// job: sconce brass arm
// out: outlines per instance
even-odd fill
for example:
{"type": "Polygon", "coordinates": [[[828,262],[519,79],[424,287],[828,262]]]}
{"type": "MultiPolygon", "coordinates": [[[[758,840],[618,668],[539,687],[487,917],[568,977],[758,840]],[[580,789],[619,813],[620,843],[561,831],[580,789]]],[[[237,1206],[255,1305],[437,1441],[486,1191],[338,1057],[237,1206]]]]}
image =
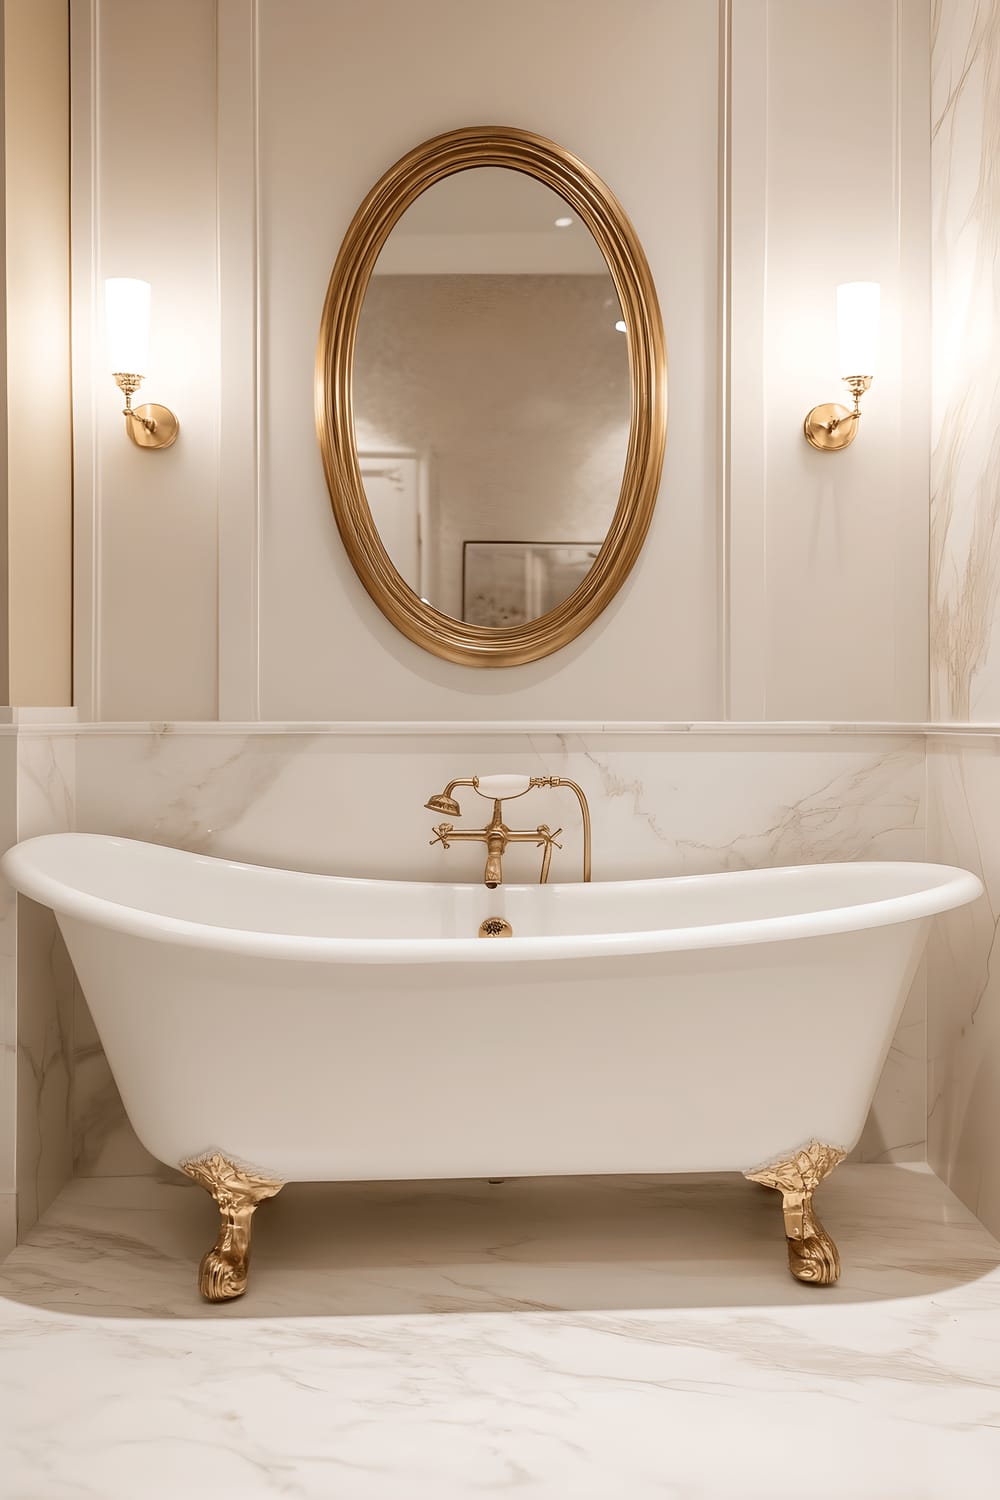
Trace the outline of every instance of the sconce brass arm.
{"type": "Polygon", "coordinates": [[[140,387],[144,376],[134,373],[114,373],[114,380],[125,395],[125,406],[122,413],[126,420],[126,433],[137,446],[148,448],[166,448],[175,443],[179,430],[179,421],[171,410],[157,403],[146,403],[137,408],[132,407],[132,396],[140,387]]]}

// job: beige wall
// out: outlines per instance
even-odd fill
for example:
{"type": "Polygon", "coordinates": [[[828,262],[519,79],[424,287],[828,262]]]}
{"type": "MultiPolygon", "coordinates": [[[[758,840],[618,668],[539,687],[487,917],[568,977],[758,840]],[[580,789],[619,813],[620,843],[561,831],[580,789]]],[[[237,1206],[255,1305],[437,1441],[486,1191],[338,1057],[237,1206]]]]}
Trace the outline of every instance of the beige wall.
{"type": "Polygon", "coordinates": [[[69,121],[69,21],[67,0],[6,0],[3,6],[6,362],[6,482],[8,578],[6,665],[8,681],[5,701],[17,705],[64,705],[72,702],[72,485],[70,368],[69,121]]]}

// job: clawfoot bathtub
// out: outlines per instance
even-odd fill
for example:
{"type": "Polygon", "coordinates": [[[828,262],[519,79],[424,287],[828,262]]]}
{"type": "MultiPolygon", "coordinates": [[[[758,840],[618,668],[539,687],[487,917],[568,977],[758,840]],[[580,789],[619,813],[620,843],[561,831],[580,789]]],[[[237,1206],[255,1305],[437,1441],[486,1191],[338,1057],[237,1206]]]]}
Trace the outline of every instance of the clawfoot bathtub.
{"type": "Polygon", "coordinates": [[[201,1265],[202,1294],[219,1301],[245,1291],[253,1210],[288,1181],[739,1171],[781,1192],[790,1268],[803,1281],[830,1283],[840,1271],[836,1248],[814,1213],[813,1192],[858,1139],[933,914],[975,899],[982,887],[967,871],[919,863],[857,863],[639,881],[536,887],[426,884],[316,876],[241,864],[113,837],[63,833],[26,841],[6,853],[2,870],[20,892],[54,908],[131,1121],[144,1145],[163,1162],[183,1169],[214,1194],[223,1219],[218,1240],[201,1265]]]}

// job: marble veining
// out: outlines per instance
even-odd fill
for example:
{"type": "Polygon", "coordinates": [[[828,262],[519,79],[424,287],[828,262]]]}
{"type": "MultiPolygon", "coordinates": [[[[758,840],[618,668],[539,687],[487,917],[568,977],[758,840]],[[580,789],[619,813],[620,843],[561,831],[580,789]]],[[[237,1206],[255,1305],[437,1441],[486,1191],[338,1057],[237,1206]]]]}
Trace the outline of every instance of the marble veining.
{"type": "Polygon", "coordinates": [[[932,11],[932,431],[930,593],[931,715],[942,720],[996,719],[1000,710],[1000,218],[1000,184],[995,165],[1000,156],[1000,7],[992,0],[934,0],[932,11]]]}
{"type": "MultiPolygon", "coordinates": [[[[73,972],[52,913],[27,900],[11,901],[9,919],[16,990],[17,1034],[17,1087],[8,1097],[16,1128],[17,1230],[24,1233],[71,1175],[73,1150],[71,1117],[74,987],[73,972]]],[[[75,742],[27,727],[12,741],[17,765],[10,782],[16,809],[13,839],[66,830],[73,826],[75,794],[75,742]]]]}
{"type": "Polygon", "coordinates": [[[820,1207],[844,1251],[844,1276],[837,1288],[808,1288],[788,1277],[774,1196],[736,1179],[588,1179],[290,1188],[261,1212],[251,1293],[221,1310],[192,1299],[191,1262],[213,1215],[197,1188],[136,1177],[73,1182],[0,1271],[0,1431],[6,1491],[20,1500],[176,1500],[176,1496],[295,1496],[302,1500],[460,1500],[496,1491],[548,1499],[800,1500],[805,1475],[812,1500],[992,1500],[1000,1454],[1000,1415],[995,1352],[1000,1336],[1000,1246],[925,1168],[843,1166],[821,1190],[820,1207]]]}
{"type": "Polygon", "coordinates": [[[994,1233],[1000,1232],[1000,1165],[995,1148],[1000,1137],[1000,984],[995,961],[1000,905],[1000,739],[931,745],[928,753],[929,841],[934,857],[973,869],[984,882],[987,894],[963,912],[948,913],[934,926],[928,954],[929,1159],[941,1175],[994,1233]]]}
{"type": "Polygon", "coordinates": [[[1000,714],[1000,174],[1000,7],[995,0],[932,0],[932,315],[931,713],[937,720],[953,720],[959,738],[928,740],[928,856],[964,865],[980,874],[988,893],[977,904],[934,923],[928,955],[928,1152],[936,1169],[995,1232],[1000,1231],[1000,1172],[995,1145],[1000,1137],[1000,1000],[994,961],[1000,894],[1000,777],[998,725],[1000,714]],[[963,723],[974,718],[992,727],[963,723]]]}
{"type": "MultiPolygon", "coordinates": [[[[16,1171],[17,1027],[17,974],[16,901],[13,891],[0,880],[0,1196],[0,1210],[5,1215],[0,1221],[0,1243],[9,1235],[15,1209],[16,1171]]],[[[0,740],[0,835],[5,846],[15,841],[17,833],[16,782],[16,740],[0,740]]]]}
{"type": "MultiPolygon", "coordinates": [[[[823,859],[920,858],[923,852],[922,739],[880,741],[866,736],[830,747],[794,737],[661,742],[655,734],[644,738],[534,733],[499,749],[486,732],[471,731],[463,736],[428,737],[410,747],[398,747],[367,733],[345,744],[325,737],[108,735],[78,744],[77,827],[144,838],[204,852],[325,872],[419,879],[478,879],[476,851],[428,852],[429,821],[422,803],[452,776],[485,769],[573,776],[584,784],[594,815],[595,874],[600,878],[624,878],[823,859]],[[392,830],[392,837],[371,836],[380,815],[392,830]]],[[[535,794],[539,815],[563,822],[571,816],[558,793],[535,794]]],[[[534,879],[533,856],[522,874],[534,879]]]]}

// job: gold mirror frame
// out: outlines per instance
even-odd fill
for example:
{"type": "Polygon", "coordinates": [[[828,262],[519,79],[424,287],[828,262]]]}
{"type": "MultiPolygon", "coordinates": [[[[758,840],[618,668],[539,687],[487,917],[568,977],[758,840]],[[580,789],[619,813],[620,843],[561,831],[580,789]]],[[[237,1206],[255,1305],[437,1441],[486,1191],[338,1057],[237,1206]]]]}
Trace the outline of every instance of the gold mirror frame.
{"type": "Polygon", "coordinates": [[[454,663],[484,667],[518,666],[548,655],[572,641],[606,608],[634,565],[648,529],[659,486],[666,436],[666,371],[663,328],[654,285],[639,239],[622,207],[603,181],[574,155],[545,138],[511,127],[467,127],[436,136],[408,153],[384,174],[365,198],[350,225],[333,268],[321,319],[315,381],[316,428],[336,523],[351,562],[369,595],[392,624],[419,646],[454,663]],[[382,544],[367,503],[356,450],[352,397],[353,361],[360,315],[374,265],[392,229],[412,202],[436,181],[464,169],[486,166],[520,170],[550,186],[586,224],[601,250],[615,284],[627,330],[632,406],[630,436],[617,508],[597,558],[582,584],[553,610],[519,626],[499,627],[474,626],[442,613],[420,599],[398,573],[382,544]]]}

